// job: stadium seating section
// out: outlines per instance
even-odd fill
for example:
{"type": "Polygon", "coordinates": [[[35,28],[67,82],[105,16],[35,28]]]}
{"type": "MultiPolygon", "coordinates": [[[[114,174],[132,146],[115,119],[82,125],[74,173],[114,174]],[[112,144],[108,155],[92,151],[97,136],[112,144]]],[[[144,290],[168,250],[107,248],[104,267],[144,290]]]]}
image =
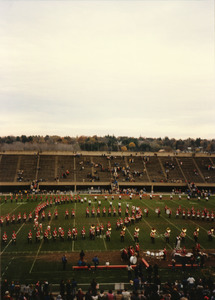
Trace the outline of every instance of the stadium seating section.
{"type": "Polygon", "coordinates": [[[36,180],[43,185],[46,183],[53,186],[62,185],[85,185],[90,187],[91,185],[105,186],[109,186],[113,183],[124,186],[139,186],[143,185],[154,186],[185,186],[189,183],[194,182],[197,186],[206,187],[214,187],[215,181],[215,159],[214,155],[202,154],[203,155],[181,154],[162,155],[151,153],[146,156],[142,154],[136,153],[132,155],[128,153],[124,154],[119,153],[111,154],[100,154],[90,153],[86,154],[66,153],[61,154],[55,153],[24,153],[19,152],[15,153],[1,153],[0,158],[0,184],[1,186],[19,183],[28,186],[31,182],[36,180]]]}

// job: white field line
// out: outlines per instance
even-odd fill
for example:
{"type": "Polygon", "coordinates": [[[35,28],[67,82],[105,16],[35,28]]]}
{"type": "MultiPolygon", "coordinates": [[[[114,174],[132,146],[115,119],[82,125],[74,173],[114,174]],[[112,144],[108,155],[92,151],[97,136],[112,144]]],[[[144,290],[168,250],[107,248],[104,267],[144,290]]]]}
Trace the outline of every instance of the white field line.
{"type": "MultiPolygon", "coordinates": [[[[2,250],[1,255],[3,254],[12,241],[12,238],[5,247],[3,251],[2,250]]],[[[24,222],[22,225],[16,233],[16,236],[25,224],[24,222]]]]}
{"type": "MultiPolygon", "coordinates": [[[[17,210],[21,204],[17,204],[19,205],[11,211],[10,212],[11,215],[15,210],[17,210]]],[[[6,215],[4,218],[5,221],[6,217],[6,215]]]]}
{"type": "MultiPolygon", "coordinates": [[[[142,216],[142,218],[146,224],[147,224],[150,229],[152,228],[150,224],[149,225],[148,221],[146,221],[142,216]]],[[[167,245],[169,248],[173,250],[172,246],[171,245],[167,243],[167,245]]],[[[165,239],[163,238],[162,238],[163,240],[165,239]]]]}
{"type": "MultiPolygon", "coordinates": [[[[72,242],[72,252],[74,252],[74,239],[72,242]]],[[[75,227],[75,218],[74,216],[73,227],[75,227]]],[[[76,214],[76,202],[75,204],[75,216],[76,214]]]]}
{"type": "Polygon", "coordinates": [[[14,258],[13,256],[12,258],[6,267],[4,273],[3,271],[2,276],[4,276],[5,272],[8,270],[9,266],[12,262],[14,258]]]}
{"type": "MultiPolygon", "coordinates": [[[[39,253],[44,241],[44,239],[43,239],[37,252],[34,260],[30,269],[29,274],[33,273],[32,272],[32,270],[38,257],[39,253]]],[[[50,226],[55,212],[57,210],[55,209],[52,215],[50,222],[48,223],[50,226]]]]}
{"type": "MultiPolygon", "coordinates": [[[[174,227],[180,231],[181,233],[181,229],[173,223],[171,222],[167,219],[165,219],[161,214],[160,217],[167,221],[169,223],[174,227]]],[[[148,206],[149,209],[153,211],[153,210],[150,206],[145,203],[143,203],[147,206],[148,206]]],[[[186,236],[192,241],[194,240],[187,234],[186,236]]],[[[200,246],[204,249],[201,245],[200,246]]]]}
{"type": "MultiPolygon", "coordinates": [[[[105,250],[107,250],[107,247],[103,234],[102,237],[104,244],[105,250]]],[[[97,217],[97,221],[100,226],[100,224],[99,219],[97,217]]]]}

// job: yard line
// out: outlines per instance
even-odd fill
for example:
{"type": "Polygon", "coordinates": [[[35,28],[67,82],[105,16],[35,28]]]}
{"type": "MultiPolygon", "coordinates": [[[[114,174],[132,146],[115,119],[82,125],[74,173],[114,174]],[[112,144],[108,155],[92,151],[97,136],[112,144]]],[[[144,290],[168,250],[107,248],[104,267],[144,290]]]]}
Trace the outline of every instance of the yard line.
{"type": "MultiPolygon", "coordinates": [[[[38,256],[41,248],[43,244],[44,240],[45,239],[43,239],[37,252],[34,260],[32,264],[31,268],[29,272],[30,275],[34,266],[38,256]]],[[[52,221],[54,214],[56,210],[56,208],[53,213],[50,221],[49,224],[50,225],[52,221]]]]}
{"type": "Polygon", "coordinates": [[[14,258],[13,256],[12,258],[6,267],[4,273],[3,271],[1,279],[3,277],[5,273],[8,269],[9,266],[12,262],[14,258]]]}
{"type": "MultiPolygon", "coordinates": [[[[160,217],[167,221],[169,223],[176,228],[181,232],[181,229],[173,223],[171,222],[167,219],[165,219],[161,214],[160,217]]],[[[148,208],[152,210],[153,211],[154,211],[150,206],[145,203],[144,203],[147,207],[148,205],[148,208]]],[[[192,241],[194,240],[187,234],[186,236],[192,241]]],[[[200,246],[204,249],[201,244],[200,246]]]]}
{"type": "MultiPolygon", "coordinates": [[[[72,242],[72,252],[74,252],[74,239],[72,242]]],[[[74,218],[73,227],[75,227],[75,216],[74,218]]],[[[75,213],[76,211],[76,202],[75,204],[75,213]]]]}
{"type": "Polygon", "coordinates": [[[134,239],[131,233],[128,228],[126,228],[128,232],[131,237],[132,241],[134,241],[134,239]]]}
{"type": "MultiPolygon", "coordinates": [[[[147,222],[149,221],[147,221],[143,218],[142,218],[144,221],[148,226],[149,228],[150,226],[150,230],[152,228],[150,224],[147,222]]],[[[172,250],[173,250],[172,246],[170,244],[166,243],[168,247],[172,250]]],[[[165,239],[163,238],[162,238],[163,240],[165,239]]]]}
{"type": "MultiPolygon", "coordinates": [[[[102,234],[103,243],[104,241],[105,250],[107,250],[107,246],[103,235],[102,234]]],[[[100,227],[100,223],[98,218],[97,217],[97,221],[100,227]]]]}
{"type": "MultiPolygon", "coordinates": [[[[11,214],[16,210],[18,209],[21,204],[17,204],[20,205],[18,206],[14,209],[11,211],[10,210],[10,214],[11,214]]],[[[6,216],[3,218],[6,219],[6,216]]]]}
{"type": "MultiPolygon", "coordinates": [[[[12,241],[12,238],[7,245],[6,245],[4,249],[1,253],[1,256],[3,254],[12,241]]],[[[25,224],[24,222],[22,225],[16,233],[16,236],[25,224]]]]}

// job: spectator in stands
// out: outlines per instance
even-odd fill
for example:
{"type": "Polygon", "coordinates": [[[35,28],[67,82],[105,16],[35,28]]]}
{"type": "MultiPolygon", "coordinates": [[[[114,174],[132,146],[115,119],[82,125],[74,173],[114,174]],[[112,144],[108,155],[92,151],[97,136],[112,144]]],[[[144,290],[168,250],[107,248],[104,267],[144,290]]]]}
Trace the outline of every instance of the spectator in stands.
{"type": "Polygon", "coordinates": [[[98,300],[105,300],[107,296],[105,292],[103,291],[105,290],[100,290],[98,294],[98,300]]]}
{"type": "Polygon", "coordinates": [[[114,300],[115,298],[115,296],[112,290],[109,290],[107,294],[107,300],[114,300]]]}
{"type": "Polygon", "coordinates": [[[83,300],[85,296],[85,295],[81,288],[79,288],[77,293],[76,296],[77,300],[83,300]]]}

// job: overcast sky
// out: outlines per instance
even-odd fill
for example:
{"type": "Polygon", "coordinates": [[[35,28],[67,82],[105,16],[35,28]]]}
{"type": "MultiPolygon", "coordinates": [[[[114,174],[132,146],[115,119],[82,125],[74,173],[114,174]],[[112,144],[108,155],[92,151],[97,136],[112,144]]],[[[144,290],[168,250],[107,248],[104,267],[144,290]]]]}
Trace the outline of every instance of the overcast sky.
{"type": "Polygon", "coordinates": [[[81,1],[0,1],[0,136],[11,135],[59,135],[64,136],[97,135],[102,136],[108,134],[119,136],[125,135],[137,137],[166,137],[185,138],[190,137],[215,138],[214,63],[214,0],[162,1],[81,1]]]}

